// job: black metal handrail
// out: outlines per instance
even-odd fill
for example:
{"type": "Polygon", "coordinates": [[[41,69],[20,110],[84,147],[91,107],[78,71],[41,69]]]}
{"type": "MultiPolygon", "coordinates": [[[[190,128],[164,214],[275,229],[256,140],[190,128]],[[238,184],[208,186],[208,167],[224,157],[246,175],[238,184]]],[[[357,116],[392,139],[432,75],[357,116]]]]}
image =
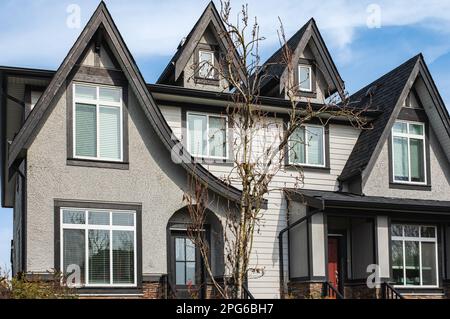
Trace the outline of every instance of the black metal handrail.
{"type": "Polygon", "coordinates": [[[384,282],[381,287],[382,299],[404,299],[404,295],[403,297],[400,292],[393,287],[393,286],[386,282],[384,282]]]}
{"type": "Polygon", "coordinates": [[[244,299],[255,299],[253,295],[251,293],[246,285],[243,285],[244,297],[244,299]]]}
{"type": "Polygon", "coordinates": [[[322,297],[326,298],[327,297],[338,299],[344,299],[344,296],[338,291],[336,287],[329,282],[324,282],[322,288],[322,297]]]}

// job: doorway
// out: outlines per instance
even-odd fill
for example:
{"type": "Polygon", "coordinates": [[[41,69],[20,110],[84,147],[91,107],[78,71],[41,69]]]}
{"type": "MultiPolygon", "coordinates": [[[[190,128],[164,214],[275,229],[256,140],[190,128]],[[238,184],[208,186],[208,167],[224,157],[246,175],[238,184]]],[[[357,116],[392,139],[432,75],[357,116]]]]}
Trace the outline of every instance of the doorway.
{"type": "Polygon", "coordinates": [[[342,294],[344,289],[345,271],[345,234],[330,234],[328,237],[328,246],[327,277],[327,281],[332,285],[342,294]]]}

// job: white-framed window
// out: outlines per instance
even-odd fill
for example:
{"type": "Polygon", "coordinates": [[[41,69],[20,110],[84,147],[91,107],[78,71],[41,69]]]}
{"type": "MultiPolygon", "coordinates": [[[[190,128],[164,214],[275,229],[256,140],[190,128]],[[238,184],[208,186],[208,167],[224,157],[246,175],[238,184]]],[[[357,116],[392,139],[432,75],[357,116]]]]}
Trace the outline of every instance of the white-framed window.
{"type": "Polygon", "coordinates": [[[300,64],[298,68],[299,68],[298,72],[298,76],[299,90],[301,91],[308,92],[312,92],[312,68],[310,65],[306,65],[300,64]]]}
{"type": "Polygon", "coordinates": [[[76,267],[80,270],[81,282],[79,286],[90,287],[135,287],[137,283],[136,212],[132,211],[68,208],[61,208],[60,213],[61,226],[60,233],[60,251],[62,272],[67,275],[76,267]]]}
{"type": "Polygon", "coordinates": [[[210,79],[214,79],[215,76],[214,71],[215,73],[214,66],[214,52],[212,51],[203,50],[199,50],[199,67],[198,76],[201,78],[210,79]]]}
{"type": "Polygon", "coordinates": [[[289,164],[296,165],[319,167],[325,167],[325,128],[320,125],[304,125],[296,129],[290,137],[289,142],[289,164]]]}
{"type": "Polygon", "coordinates": [[[187,146],[188,150],[192,156],[216,159],[228,159],[228,119],[226,116],[192,112],[187,112],[187,146]]]}
{"type": "Polygon", "coordinates": [[[393,279],[396,286],[405,287],[411,286],[430,287],[438,287],[438,258],[437,235],[437,226],[423,225],[391,224],[392,248],[392,261],[393,279]]]}
{"type": "Polygon", "coordinates": [[[110,161],[115,161],[119,162],[123,160],[123,139],[122,88],[118,87],[104,86],[76,83],[73,87],[73,150],[75,158],[110,161]]]}
{"type": "Polygon", "coordinates": [[[392,153],[393,181],[397,183],[414,184],[426,184],[426,164],[425,141],[425,124],[423,123],[403,121],[396,121],[392,129],[392,153]]]}

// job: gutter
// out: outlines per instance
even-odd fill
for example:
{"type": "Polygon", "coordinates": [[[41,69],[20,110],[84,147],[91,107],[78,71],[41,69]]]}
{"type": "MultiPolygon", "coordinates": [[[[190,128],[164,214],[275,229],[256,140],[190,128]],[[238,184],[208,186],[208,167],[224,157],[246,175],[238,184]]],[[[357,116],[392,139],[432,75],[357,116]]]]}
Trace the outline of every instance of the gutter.
{"type": "MultiPolygon", "coordinates": [[[[280,295],[281,299],[284,299],[285,292],[284,289],[284,271],[283,248],[283,234],[302,223],[305,221],[309,220],[312,216],[320,212],[323,212],[323,208],[319,208],[314,210],[305,216],[296,221],[292,224],[288,226],[280,231],[278,236],[279,248],[279,266],[280,288],[280,295]]],[[[288,240],[287,244],[289,245],[289,237],[288,240]]],[[[322,199],[322,202],[323,206],[324,208],[324,204],[322,199]]]]}

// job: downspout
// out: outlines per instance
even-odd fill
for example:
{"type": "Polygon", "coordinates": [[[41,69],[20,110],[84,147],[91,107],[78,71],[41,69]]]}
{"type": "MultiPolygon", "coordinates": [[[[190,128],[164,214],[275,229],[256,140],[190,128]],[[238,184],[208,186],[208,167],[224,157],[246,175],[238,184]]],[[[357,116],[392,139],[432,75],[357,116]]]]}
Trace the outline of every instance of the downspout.
{"type": "Polygon", "coordinates": [[[318,213],[323,211],[323,209],[316,209],[311,212],[280,231],[278,236],[279,246],[279,266],[280,288],[280,295],[281,299],[284,299],[284,271],[283,250],[283,234],[291,229],[307,220],[314,215],[318,213]]]}

